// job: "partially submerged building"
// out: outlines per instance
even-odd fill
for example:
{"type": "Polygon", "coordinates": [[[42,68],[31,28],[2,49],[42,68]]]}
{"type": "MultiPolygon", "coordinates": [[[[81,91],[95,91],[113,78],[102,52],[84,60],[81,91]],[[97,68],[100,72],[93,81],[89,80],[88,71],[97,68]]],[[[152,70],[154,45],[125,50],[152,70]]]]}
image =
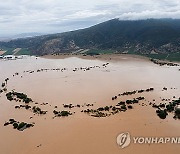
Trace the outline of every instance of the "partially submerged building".
{"type": "Polygon", "coordinates": [[[12,55],[8,55],[4,56],[4,59],[11,60],[15,60],[16,58],[16,56],[12,55]]]}

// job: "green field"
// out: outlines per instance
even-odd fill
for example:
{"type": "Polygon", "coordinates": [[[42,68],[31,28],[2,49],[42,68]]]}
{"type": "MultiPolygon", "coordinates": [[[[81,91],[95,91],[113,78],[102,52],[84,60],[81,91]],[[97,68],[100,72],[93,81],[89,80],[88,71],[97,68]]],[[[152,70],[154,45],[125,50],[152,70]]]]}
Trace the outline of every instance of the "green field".
{"type": "Polygon", "coordinates": [[[106,54],[110,54],[115,52],[115,50],[100,50],[96,49],[92,49],[86,52],[87,55],[93,55],[106,54]]]}
{"type": "Polygon", "coordinates": [[[31,52],[27,49],[21,49],[20,51],[15,54],[17,55],[31,55],[31,52]]]}
{"type": "MultiPolygon", "coordinates": [[[[163,60],[174,61],[180,61],[180,51],[179,53],[163,54],[149,54],[145,55],[145,54],[136,53],[132,50],[134,49],[132,49],[128,51],[128,54],[131,54],[143,56],[155,59],[163,60]]],[[[93,55],[91,56],[95,55],[104,54],[108,54],[115,53],[115,50],[102,50],[96,49],[92,49],[86,52],[87,55],[93,55]]]]}
{"type": "Polygon", "coordinates": [[[13,50],[16,48],[3,48],[4,51],[6,51],[3,55],[3,56],[8,55],[12,55],[13,54],[13,50]]]}
{"type": "Polygon", "coordinates": [[[142,56],[146,56],[150,58],[162,60],[175,61],[180,61],[180,53],[173,53],[169,54],[154,54],[144,55],[142,56]]]}
{"type": "MultiPolygon", "coordinates": [[[[14,48],[3,48],[4,51],[6,51],[3,55],[3,56],[8,55],[13,55],[14,53],[12,52],[16,49],[14,48]]],[[[16,55],[31,55],[31,52],[27,49],[21,49],[20,51],[15,54],[16,55]]]]}
{"type": "Polygon", "coordinates": [[[174,53],[170,55],[169,55],[167,59],[171,61],[180,61],[180,52],[178,53],[174,53]]]}
{"type": "Polygon", "coordinates": [[[155,59],[163,60],[174,61],[180,61],[180,52],[176,53],[166,54],[143,54],[134,52],[133,48],[132,50],[131,48],[128,52],[128,54],[138,55],[147,57],[155,59]]]}

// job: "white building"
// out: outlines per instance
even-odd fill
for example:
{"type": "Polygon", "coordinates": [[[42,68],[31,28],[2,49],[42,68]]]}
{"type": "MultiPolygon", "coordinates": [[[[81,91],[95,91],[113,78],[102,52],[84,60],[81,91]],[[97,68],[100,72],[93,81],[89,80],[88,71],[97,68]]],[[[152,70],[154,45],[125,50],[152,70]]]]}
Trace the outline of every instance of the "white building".
{"type": "Polygon", "coordinates": [[[4,59],[11,60],[15,60],[16,58],[16,56],[12,55],[8,55],[4,56],[4,59]]]}

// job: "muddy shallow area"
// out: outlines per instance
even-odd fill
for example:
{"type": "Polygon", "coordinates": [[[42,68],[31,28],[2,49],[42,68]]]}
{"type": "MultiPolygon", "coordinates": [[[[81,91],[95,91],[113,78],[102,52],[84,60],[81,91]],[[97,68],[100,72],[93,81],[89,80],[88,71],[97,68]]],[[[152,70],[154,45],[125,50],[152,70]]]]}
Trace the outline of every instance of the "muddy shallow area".
{"type": "Polygon", "coordinates": [[[174,119],[171,113],[165,119],[161,119],[157,116],[156,111],[149,103],[159,104],[163,102],[169,102],[180,97],[180,66],[159,66],[146,59],[142,58],[126,56],[120,56],[113,59],[108,57],[91,58],[73,57],[66,57],[59,59],[28,57],[22,59],[5,61],[0,59],[0,81],[2,84],[7,77],[9,79],[4,87],[8,89],[0,94],[0,153],[7,154],[22,154],[27,153],[31,154],[52,153],[58,154],[61,153],[69,154],[92,153],[118,153],[161,153],[177,153],[180,149],[179,144],[157,144],[149,145],[131,144],[128,148],[122,149],[116,144],[116,137],[123,132],[129,132],[133,136],[180,136],[180,121],[174,119]],[[124,112],[113,113],[109,116],[101,117],[95,117],[80,111],[90,109],[96,109],[100,107],[111,106],[115,106],[118,102],[132,99],[144,96],[145,99],[133,105],[133,109],[128,109],[124,112]],[[33,100],[29,105],[38,107],[47,112],[46,114],[36,114],[33,110],[22,108],[14,108],[25,103],[13,100],[11,101],[7,100],[6,94],[12,90],[25,94],[33,100]],[[32,123],[35,125],[22,131],[14,130],[12,125],[5,126],[3,124],[12,118],[20,122],[32,123]],[[148,92],[137,93],[130,95],[117,95],[125,92],[150,88],[151,86],[155,90],[148,92]],[[60,111],[67,110],[73,114],[67,117],[55,116],[53,110],[60,111]],[[72,104],[73,108],[65,108],[64,104],[72,104]],[[112,100],[113,96],[118,96],[117,98],[112,100]]]}

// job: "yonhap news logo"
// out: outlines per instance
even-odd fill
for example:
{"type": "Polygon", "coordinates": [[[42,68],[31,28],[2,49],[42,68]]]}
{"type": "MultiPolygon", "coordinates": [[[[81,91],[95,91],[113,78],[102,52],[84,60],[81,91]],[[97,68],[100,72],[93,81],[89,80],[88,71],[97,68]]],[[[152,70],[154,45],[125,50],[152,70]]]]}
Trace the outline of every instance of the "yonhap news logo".
{"type": "Polygon", "coordinates": [[[168,144],[166,143],[175,144],[180,144],[180,137],[136,137],[134,136],[132,137],[129,132],[125,132],[120,134],[117,136],[117,143],[119,147],[123,149],[129,146],[131,144],[129,143],[138,144],[168,144]]]}
{"type": "Polygon", "coordinates": [[[126,147],[130,144],[131,141],[130,134],[129,132],[124,132],[126,133],[122,133],[118,135],[117,139],[117,143],[122,149],[126,147]]]}

